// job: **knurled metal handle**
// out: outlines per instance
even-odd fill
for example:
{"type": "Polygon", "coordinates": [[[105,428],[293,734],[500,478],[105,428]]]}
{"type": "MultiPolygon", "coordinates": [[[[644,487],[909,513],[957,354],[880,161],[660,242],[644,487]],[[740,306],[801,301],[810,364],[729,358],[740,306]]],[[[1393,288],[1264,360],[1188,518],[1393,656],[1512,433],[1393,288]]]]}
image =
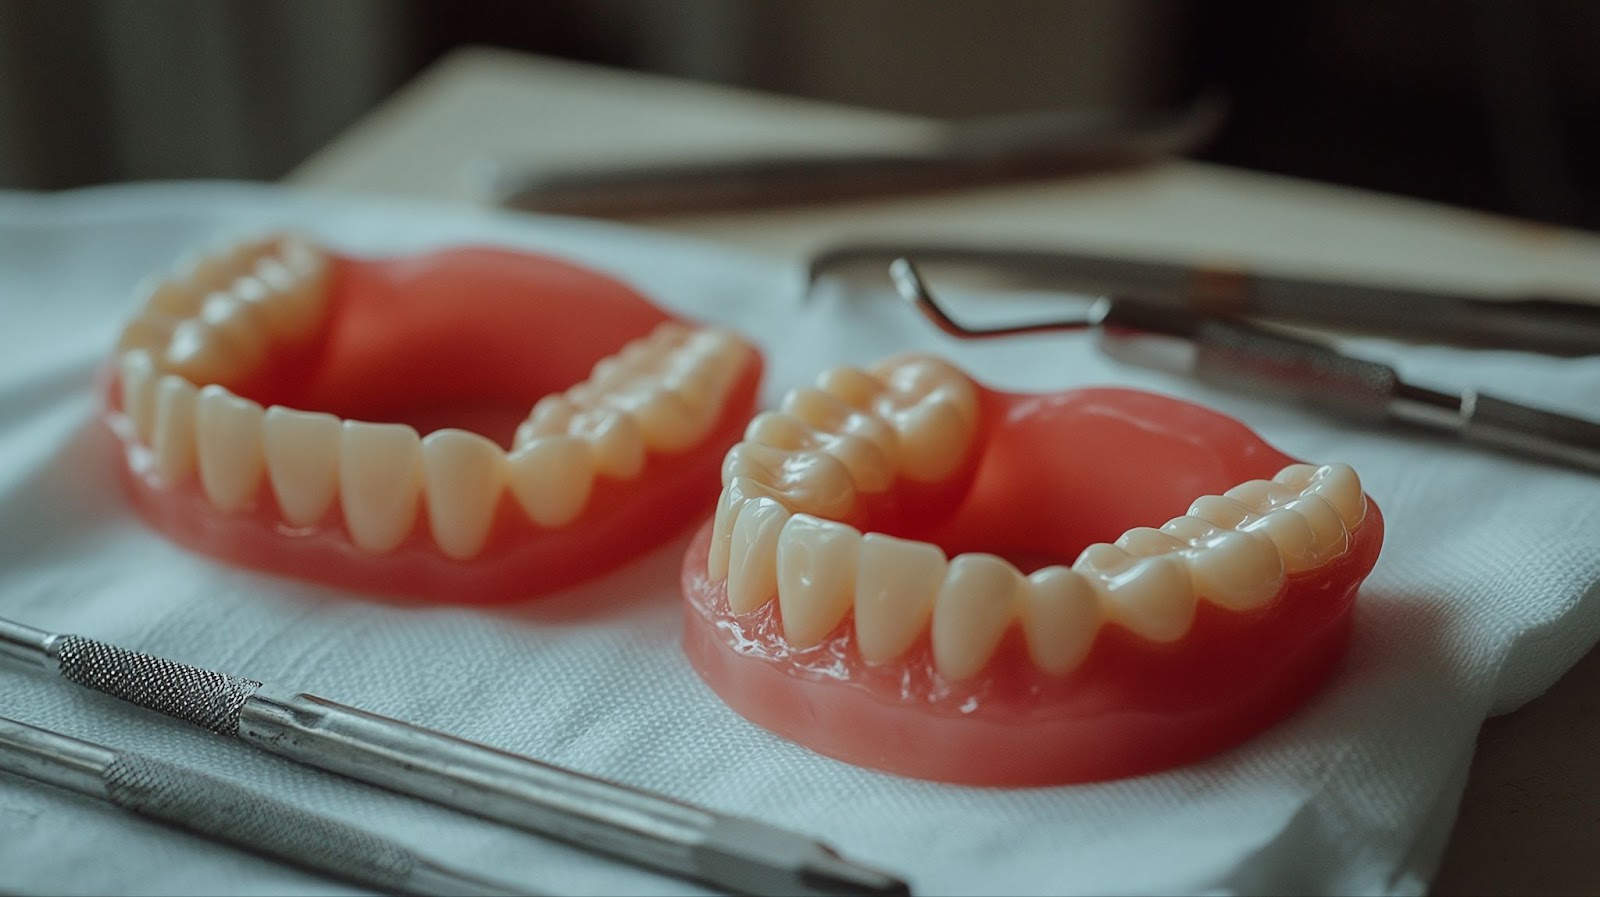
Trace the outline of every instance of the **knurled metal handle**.
{"type": "Polygon", "coordinates": [[[251,695],[262,686],[260,682],[195,667],[78,636],[66,635],[54,641],[52,648],[61,676],[79,685],[205,728],[217,734],[236,736],[240,710],[251,695]]]}

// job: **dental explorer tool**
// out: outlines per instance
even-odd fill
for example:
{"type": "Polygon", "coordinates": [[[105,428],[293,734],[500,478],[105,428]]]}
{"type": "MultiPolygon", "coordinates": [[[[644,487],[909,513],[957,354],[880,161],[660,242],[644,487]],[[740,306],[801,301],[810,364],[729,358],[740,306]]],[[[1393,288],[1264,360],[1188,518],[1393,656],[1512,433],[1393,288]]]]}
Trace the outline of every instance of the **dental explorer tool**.
{"type": "Polygon", "coordinates": [[[758,821],[724,814],[517,755],[318,697],[121,648],[79,636],[52,634],[0,618],[0,657],[55,671],[73,683],[246,742],[289,759],[649,867],[750,895],[910,895],[904,881],[845,859],[823,844],[758,821]]]}
{"type": "Polygon", "coordinates": [[[399,843],[369,831],[289,804],[243,785],[146,756],[116,750],[0,716],[0,770],[82,794],[204,836],[349,881],[392,892],[419,895],[526,895],[527,889],[497,884],[420,857],[399,843]]]}

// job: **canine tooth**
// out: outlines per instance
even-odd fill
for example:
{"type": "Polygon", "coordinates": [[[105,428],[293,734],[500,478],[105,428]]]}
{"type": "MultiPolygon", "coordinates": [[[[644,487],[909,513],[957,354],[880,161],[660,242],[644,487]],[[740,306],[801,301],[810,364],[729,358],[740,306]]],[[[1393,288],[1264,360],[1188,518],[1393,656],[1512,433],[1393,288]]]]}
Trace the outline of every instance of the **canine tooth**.
{"type": "Polygon", "coordinates": [[[119,370],[122,411],[132,425],[138,439],[149,445],[155,421],[155,396],[157,371],[148,352],[135,350],[119,355],[119,370]]]}
{"type": "Polygon", "coordinates": [[[1090,545],[1072,567],[1088,576],[1102,603],[1106,616],[1146,639],[1159,642],[1173,641],[1186,633],[1194,617],[1196,603],[1187,568],[1182,559],[1173,554],[1136,558],[1112,546],[1090,545]]]}
{"type": "Polygon", "coordinates": [[[1294,573],[1314,567],[1318,562],[1316,536],[1306,518],[1296,511],[1280,508],[1239,527],[1240,531],[1261,533],[1273,542],[1282,558],[1287,572],[1294,573]]]}
{"type": "Polygon", "coordinates": [[[284,520],[294,526],[311,526],[324,516],[338,492],[342,421],[333,415],[274,406],[266,410],[263,420],[263,453],[269,481],[284,520]]]}
{"type": "Polygon", "coordinates": [[[780,534],[791,515],[783,505],[771,498],[759,497],[747,501],[740,509],[731,534],[728,557],[727,599],[732,613],[739,614],[754,610],[773,597],[778,585],[776,555],[780,534]]]}
{"type": "Polygon", "coordinates": [[[589,445],[575,437],[557,435],[537,438],[517,449],[508,457],[508,474],[511,490],[524,510],[535,523],[548,528],[563,526],[575,519],[587,505],[596,475],[596,458],[589,445]]]}
{"type": "Polygon", "coordinates": [[[193,315],[198,310],[205,294],[188,284],[174,279],[151,276],[143,279],[135,289],[136,302],[144,311],[145,315],[178,319],[193,315]]]}
{"type": "Polygon", "coordinates": [[[587,442],[592,453],[597,473],[616,479],[630,479],[639,473],[645,463],[645,442],[638,425],[633,418],[612,409],[599,408],[583,411],[575,415],[568,424],[568,434],[587,442]]]}
{"type": "Polygon", "coordinates": [[[264,470],[263,439],[264,410],[259,404],[236,395],[220,385],[210,384],[200,390],[196,407],[198,466],[202,486],[212,505],[225,513],[240,510],[251,504],[258,492],[264,470]]]}
{"type": "Polygon", "coordinates": [[[855,508],[856,494],[849,472],[837,458],[820,450],[786,450],[747,440],[734,446],[723,461],[722,476],[725,483],[737,477],[748,477],[782,495],[791,512],[812,514],[829,519],[849,517],[855,508]]]}
{"type": "Polygon", "coordinates": [[[190,474],[194,467],[196,446],[195,409],[198,389],[182,376],[167,375],[158,379],[155,391],[155,412],[151,443],[157,472],[168,482],[176,482],[190,474]]]}
{"type": "Polygon", "coordinates": [[[1223,530],[1198,542],[1194,551],[1186,553],[1191,577],[1196,591],[1201,597],[1230,610],[1241,611],[1260,607],[1278,593],[1285,573],[1283,561],[1275,545],[1262,533],[1223,530]]]}
{"type": "Polygon", "coordinates": [[[732,480],[724,486],[720,494],[714,518],[711,543],[708,554],[708,575],[714,581],[726,579],[728,575],[728,565],[729,549],[732,531],[740,510],[746,501],[756,497],[777,498],[775,492],[751,479],[740,477],[732,480]]]}
{"type": "Polygon", "coordinates": [[[887,389],[887,385],[879,378],[860,369],[852,367],[839,367],[825,371],[817,377],[816,384],[818,388],[861,410],[869,409],[876,398],[887,389]]]}
{"type": "Polygon", "coordinates": [[[708,415],[695,413],[679,394],[651,385],[607,393],[602,400],[604,404],[620,411],[634,419],[647,447],[667,452],[680,451],[697,442],[709,424],[708,415]]]}
{"type": "Polygon", "coordinates": [[[406,425],[345,420],[342,426],[339,460],[339,487],[346,525],[353,542],[367,552],[382,553],[397,547],[409,534],[415,522],[422,485],[422,462],[420,438],[416,430],[406,425]]]}
{"type": "Polygon", "coordinates": [[[1191,543],[1197,540],[1209,537],[1219,531],[1214,524],[1196,517],[1182,516],[1173,519],[1162,525],[1161,530],[1187,543],[1191,543]]]}
{"type": "Polygon", "coordinates": [[[277,258],[267,257],[259,261],[249,276],[237,280],[232,288],[236,296],[258,307],[274,337],[286,341],[297,341],[314,333],[324,312],[326,296],[321,283],[294,270],[277,258]]]}
{"type": "Polygon", "coordinates": [[[952,559],[944,582],[935,601],[931,637],[935,666],[944,677],[955,680],[965,679],[977,673],[989,660],[1014,616],[1026,580],[1012,564],[993,554],[965,553],[952,559]]]}
{"type": "Polygon", "coordinates": [[[1265,480],[1251,480],[1226,490],[1224,496],[1239,502],[1257,513],[1264,513],[1282,505],[1288,501],[1299,496],[1297,491],[1283,484],[1265,480]]]}
{"type": "Polygon", "coordinates": [[[1291,465],[1279,473],[1277,479],[1305,494],[1316,494],[1326,500],[1337,510],[1347,529],[1354,530],[1364,518],[1366,503],[1358,475],[1348,464],[1328,464],[1305,471],[1312,465],[1291,465]]]}
{"type": "Polygon", "coordinates": [[[1114,544],[1134,556],[1145,556],[1163,554],[1183,548],[1187,543],[1171,534],[1158,529],[1146,527],[1137,527],[1126,531],[1114,544]]]}
{"type": "Polygon", "coordinates": [[[860,532],[844,524],[797,513],[789,518],[779,535],[776,554],[779,605],[786,641],[794,648],[805,648],[817,644],[836,627],[850,608],[854,595],[862,537],[860,532]]]}
{"type": "Polygon", "coordinates": [[[430,434],[421,442],[426,505],[432,536],[443,554],[456,559],[470,559],[481,551],[487,539],[507,478],[505,453],[493,442],[477,434],[458,429],[443,429],[430,434]]]}
{"type": "Polygon", "coordinates": [[[1310,526],[1313,534],[1313,552],[1315,563],[1320,564],[1344,553],[1348,545],[1348,535],[1338,511],[1324,498],[1314,493],[1296,498],[1283,506],[1284,510],[1294,511],[1303,517],[1310,526]]]}
{"type": "Polygon", "coordinates": [[[943,551],[931,543],[906,540],[874,532],[864,535],[861,542],[858,573],[855,584],[854,624],[857,644],[863,659],[870,663],[881,663],[899,656],[909,648],[927,624],[947,573],[948,562],[943,551]]]}
{"type": "Polygon", "coordinates": [[[1256,516],[1249,507],[1233,499],[1221,496],[1206,495],[1199,498],[1193,503],[1188,511],[1188,516],[1201,519],[1223,529],[1230,529],[1238,527],[1256,516]]]}
{"type": "Polygon", "coordinates": [[[1102,609],[1088,578],[1076,571],[1058,565],[1043,568],[1028,576],[1018,609],[1030,656],[1034,664],[1048,673],[1061,675],[1075,668],[1088,653],[1100,628],[1102,609]]]}
{"type": "Polygon", "coordinates": [[[155,313],[146,313],[126,324],[120,334],[116,347],[117,351],[145,350],[159,355],[164,353],[179,319],[155,313]]]}

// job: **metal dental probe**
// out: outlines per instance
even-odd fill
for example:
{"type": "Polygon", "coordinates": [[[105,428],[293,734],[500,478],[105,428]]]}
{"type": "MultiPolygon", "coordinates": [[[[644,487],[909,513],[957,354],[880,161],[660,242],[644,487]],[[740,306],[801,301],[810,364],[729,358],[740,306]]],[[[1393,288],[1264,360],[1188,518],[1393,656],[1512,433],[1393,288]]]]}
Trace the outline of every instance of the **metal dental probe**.
{"type": "Polygon", "coordinates": [[[520,756],[318,697],[148,655],[78,636],[52,634],[0,618],[0,657],[55,671],[73,683],[188,722],[300,762],[652,868],[750,895],[910,894],[904,881],[839,857],[829,846],[757,821],[727,815],[520,756]]]}
{"type": "Polygon", "coordinates": [[[234,782],[133,753],[123,752],[0,716],[0,770],[89,796],[192,832],[343,879],[392,892],[420,895],[514,895],[530,893],[524,888],[494,883],[417,856],[403,845],[369,831],[300,808],[234,782]]]}

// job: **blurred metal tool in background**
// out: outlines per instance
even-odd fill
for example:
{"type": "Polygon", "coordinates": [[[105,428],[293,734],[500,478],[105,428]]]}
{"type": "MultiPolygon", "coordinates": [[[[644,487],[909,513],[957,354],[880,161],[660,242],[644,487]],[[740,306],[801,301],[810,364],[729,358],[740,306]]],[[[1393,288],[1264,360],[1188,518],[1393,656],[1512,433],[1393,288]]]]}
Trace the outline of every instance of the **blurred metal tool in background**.
{"type": "Polygon", "coordinates": [[[437,864],[376,833],[296,807],[248,787],[149,757],[119,751],[0,716],[0,770],[92,797],[189,831],[385,892],[424,895],[515,895],[535,893],[525,887],[498,884],[437,864]]]}
{"type": "Polygon", "coordinates": [[[924,145],[878,152],[748,154],[728,158],[603,165],[534,172],[504,161],[489,176],[489,190],[500,204],[531,211],[611,217],[757,208],[946,189],[1146,163],[1194,149],[1213,134],[1223,119],[1225,102],[1219,94],[1203,94],[1186,106],[1163,110],[1073,111],[1051,110],[1001,115],[950,123],[924,145]]]}
{"type": "Polygon", "coordinates": [[[50,670],[73,683],[246,742],[289,759],[609,855],[634,864],[696,879],[744,895],[909,895],[902,880],[841,858],[826,845],[764,823],[727,815],[485,746],[322,698],[136,652],[75,635],[55,635],[0,618],[0,658],[50,670]]]}
{"type": "MultiPolygon", "coordinates": [[[[1193,377],[1212,385],[1290,400],[1358,419],[1414,425],[1459,436],[1467,440],[1600,473],[1600,422],[1580,419],[1489,396],[1469,388],[1451,394],[1404,382],[1391,366],[1349,356],[1323,344],[1268,330],[1239,319],[1172,305],[1116,296],[1097,297],[1077,318],[994,327],[971,327],[960,322],[943,306],[910,259],[893,260],[889,271],[898,293],[949,334],[966,339],[1087,328],[1095,330],[1098,348],[1116,360],[1193,377]]],[[[812,268],[813,281],[826,269],[812,268]]]]}

